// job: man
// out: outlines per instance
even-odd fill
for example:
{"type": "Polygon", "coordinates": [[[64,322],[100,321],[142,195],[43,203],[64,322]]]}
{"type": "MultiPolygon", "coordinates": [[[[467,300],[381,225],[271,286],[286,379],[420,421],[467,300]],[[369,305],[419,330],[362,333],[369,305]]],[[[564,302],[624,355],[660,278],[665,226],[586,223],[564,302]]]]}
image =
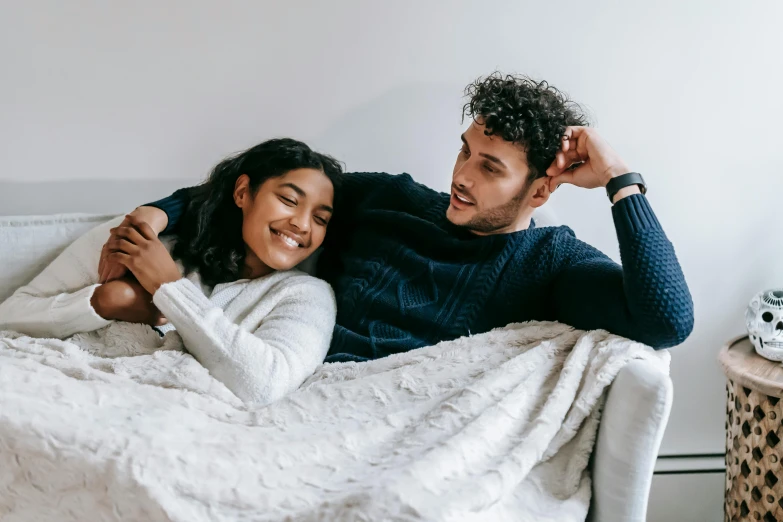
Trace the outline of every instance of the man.
{"type": "MultiPolygon", "coordinates": [[[[680,344],[692,331],[694,306],[674,251],[644,195],[644,182],[586,122],[578,107],[545,82],[495,73],[468,86],[469,101],[462,112],[474,121],[464,134],[452,176],[451,194],[442,194],[417,183],[407,174],[361,173],[344,175],[341,190],[342,202],[330,224],[325,247],[318,264],[318,274],[333,286],[337,299],[337,321],[327,361],[367,360],[489,330],[515,321],[556,320],[581,329],[604,329],[660,349],[680,344]],[[566,227],[536,228],[531,216],[562,182],[585,188],[606,187],[610,200],[623,266],[581,241],[566,227]]],[[[187,188],[136,212],[160,231],[176,232],[177,220],[188,200],[187,188]]],[[[104,279],[117,275],[112,266],[103,266],[104,279]]]]}

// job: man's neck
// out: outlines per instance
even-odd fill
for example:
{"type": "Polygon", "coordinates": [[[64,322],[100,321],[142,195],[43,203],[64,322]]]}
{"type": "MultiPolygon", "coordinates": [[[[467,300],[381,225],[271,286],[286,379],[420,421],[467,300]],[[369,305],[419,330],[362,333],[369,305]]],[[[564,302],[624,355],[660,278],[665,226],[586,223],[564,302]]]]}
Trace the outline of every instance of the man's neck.
{"type": "Polygon", "coordinates": [[[531,207],[529,210],[523,211],[515,221],[507,226],[491,231],[485,232],[481,231],[471,230],[471,233],[477,236],[485,236],[507,234],[529,229],[531,225],[533,213],[533,209],[531,207]]]}

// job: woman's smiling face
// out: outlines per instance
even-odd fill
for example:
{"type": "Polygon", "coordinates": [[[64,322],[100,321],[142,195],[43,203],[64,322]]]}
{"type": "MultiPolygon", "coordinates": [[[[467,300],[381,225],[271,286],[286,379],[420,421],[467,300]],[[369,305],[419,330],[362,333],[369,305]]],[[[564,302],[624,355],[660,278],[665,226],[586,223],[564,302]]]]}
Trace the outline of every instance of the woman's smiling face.
{"type": "Polygon", "coordinates": [[[333,212],[334,188],[329,178],[319,170],[306,168],[292,170],[281,176],[268,179],[260,185],[253,194],[247,174],[240,176],[236,183],[234,198],[243,214],[242,237],[247,247],[246,268],[246,277],[258,277],[274,270],[287,270],[295,267],[318,249],[324,240],[328,223],[333,212]]]}

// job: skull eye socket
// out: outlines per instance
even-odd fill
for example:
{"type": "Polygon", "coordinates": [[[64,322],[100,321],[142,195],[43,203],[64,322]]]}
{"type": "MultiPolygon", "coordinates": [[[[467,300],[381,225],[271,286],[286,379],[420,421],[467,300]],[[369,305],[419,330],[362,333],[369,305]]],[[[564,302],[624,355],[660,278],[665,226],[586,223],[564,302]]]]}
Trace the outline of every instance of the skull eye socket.
{"type": "Polygon", "coordinates": [[[761,317],[762,317],[762,320],[767,323],[772,322],[773,318],[773,314],[769,312],[764,312],[761,317]]]}

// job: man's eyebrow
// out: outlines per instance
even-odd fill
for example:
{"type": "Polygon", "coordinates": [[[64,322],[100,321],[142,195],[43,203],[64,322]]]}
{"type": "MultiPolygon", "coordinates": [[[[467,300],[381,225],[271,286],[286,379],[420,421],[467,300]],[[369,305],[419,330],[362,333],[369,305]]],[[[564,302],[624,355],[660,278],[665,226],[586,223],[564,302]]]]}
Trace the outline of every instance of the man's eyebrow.
{"type": "Polygon", "coordinates": [[[497,164],[502,167],[506,168],[506,165],[498,158],[494,156],[484,153],[479,153],[479,155],[491,161],[492,162],[497,164]]]}
{"type": "MultiPolygon", "coordinates": [[[[292,189],[301,197],[307,197],[305,191],[295,184],[290,182],[280,184],[280,187],[287,187],[292,189]]],[[[334,212],[332,207],[328,205],[322,204],[318,208],[332,213],[334,212]]]]}
{"type": "MultiPolygon", "coordinates": [[[[479,155],[502,167],[507,168],[507,167],[503,161],[496,157],[485,153],[479,153],[479,155]]],[[[463,143],[469,148],[470,148],[468,143],[465,137],[464,133],[460,136],[463,143]]]]}

